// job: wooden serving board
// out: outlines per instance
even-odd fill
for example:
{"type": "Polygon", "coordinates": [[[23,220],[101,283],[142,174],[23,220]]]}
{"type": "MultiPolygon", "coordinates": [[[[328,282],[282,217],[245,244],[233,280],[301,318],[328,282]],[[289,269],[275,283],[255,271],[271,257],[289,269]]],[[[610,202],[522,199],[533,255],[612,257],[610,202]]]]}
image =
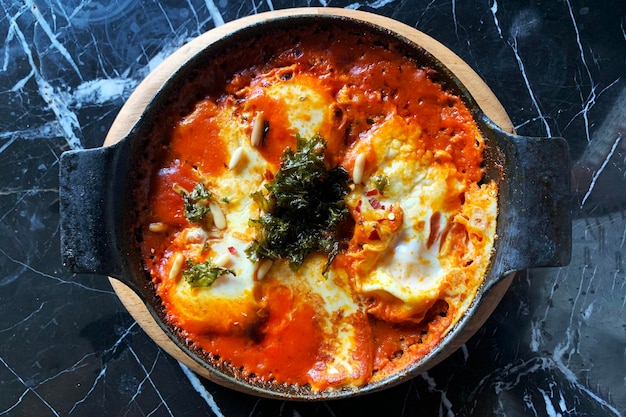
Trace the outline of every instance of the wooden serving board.
{"type": "MultiPolygon", "coordinates": [[[[106,137],[104,145],[111,145],[121,140],[137,121],[148,103],[162,85],[178,67],[206,46],[225,35],[244,27],[277,17],[304,15],[333,15],[346,16],[375,24],[395,32],[413,41],[428,51],[450,69],[460,80],[470,92],[484,113],[494,122],[506,131],[513,132],[513,126],[506,112],[493,93],[478,75],[461,59],[441,43],[414,28],[389,18],[365,12],[334,8],[300,8],[275,11],[254,15],[233,21],[211,30],[199,36],[180,48],[166,59],[146,77],[129,98],[114,121],[106,137]]],[[[125,307],[147,334],[168,353],[197,373],[209,379],[214,379],[208,371],[185,354],[163,331],[153,318],[140,298],[129,288],[116,279],[110,278],[111,285],[125,307]]],[[[479,323],[486,319],[502,296],[510,283],[510,279],[505,279],[487,295],[492,300],[483,304],[492,304],[487,311],[481,311],[484,317],[479,323]]]]}

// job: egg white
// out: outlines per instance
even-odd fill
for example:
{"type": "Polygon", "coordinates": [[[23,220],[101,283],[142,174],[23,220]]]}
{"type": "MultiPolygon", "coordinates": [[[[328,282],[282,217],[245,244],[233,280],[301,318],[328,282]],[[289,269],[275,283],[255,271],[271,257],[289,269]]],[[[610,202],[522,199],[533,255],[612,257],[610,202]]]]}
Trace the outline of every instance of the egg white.
{"type": "MultiPolygon", "coordinates": [[[[439,164],[429,153],[419,153],[419,130],[394,115],[369,131],[370,139],[362,142],[370,143],[376,156],[376,166],[368,168],[369,178],[364,179],[364,185],[354,189],[348,199],[353,209],[357,201],[367,201],[367,193],[376,188],[372,179],[383,175],[389,179],[389,185],[377,199],[383,207],[397,204],[402,208],[404,215],[402,226],[389,241],[386,247],[365,245],[363,250],[373,252],[362,256],[367,259],[377,258],[376,262],[364,262],[365,268],[359,269],[355,287],[363,297],[374,297],[384,313],[385,320],[400,321],[408,319],[421,320],[432,303],[443,296],[450,287],[452,279],[459,275],[458,260],[440,254],[441,240],[428,244],[431,233],[431,219],[435,213],[439,213],[438,230],[444,230],[455,214],[446,209],[446,199],[451,195],[459,195],[465,191],[466,185],[455,179],[455,167],[450,164],[439,164]],[[389,308],[383,305],[390,302],[389,308]]],[[[487,209],[490,220],[483,224],[492,235],[495,230],[495,214],[496,206],[494,201],[487,209]]],[[[463,280],[453,283],[459,287],[455,291],[466,294],[472,291],[463,280]]]]}
{"type": "MultiPolygon", "coordinates": [[[[294,273],[284,261],[275,262],[264,279],[275,280],[296,290],[301,297],[314,303],[318,311],[316,318],[327,340],[319,351],[327,359],[315,369],[331,377],[344,378],[358,385],[366,377],[359,374],[362,366],[355,354],[359,349],[357,331],[349,318],[364,317],[368,298],[383,304],[390,302],[390,315],[382,318],[397,321],[422,317],[433,302],[449,293],[452,277],[459,277],[459,261],[439,252],[446,242],[427,243],[431,234],[430,218],[440,212],[439,231],[453,223],[455,214],[446,210],[446,200],[451,193],[457,195],[466,191],[466,185],[451,178],[455,166],[437,162],[420,147],[420,128],[408,124],[400,117],[392,115],[369,130],[363,143],[372,144],[376,164],[367,167],[363,183],[355,186],[345,200],[353,211],[358,201],[368,201],[370,191],[376,188],[374,178],[382,176],[390,179],[388,187],[376,198],[384,207],[399,206],[403,213],[402,226],[382,245],[363,245],[364,256],[368,261],[355,277],[348,277],[347,272],[333,267],[327,276],[321,275],[328,258],[315,253],[294,273]],[[398,301],[403,306],[397,310],[398,301]]],[[[254,315],[259,303],[253,294],[258,282],[256,275],[259,265],[246,257],[245,250],[256,234],[249,224],[249,219],[258,217],[261,211],[251,197],[252,193],[262,190],[269,165],[249,139],[250,122],[234,104],[224,107],[218,118],[221,138],[227,146],[230,157],[239,151],[241,159],[218,178],[205,177],[226,219],[227,227],[220,231],[212,230],[203,237],[201,245],[189,243],[184,251],[186,258],[205,256],[215,259],[227,253],[228,261],[226,267],[235,273],[220,276],[209,288],[192,288],[180,278],[174,286],[172,299],[189,318],[203,323],[209,331],[228,333],[234,327],[244,328],[254,324],[254,315]]],[[[305,139],[319,133],[330,138],[341,137],[339,133],[330,131],[334,98],[312,79],[295,75],[291,79],[270,85],[265,93],[273,100],[282,100],[288,110],[287,117],[292,128],[305,139]]],[[[494,189],[487,190],[476,188],[465,205],[477,204],[482,209],[481,226],[487,239],[473,256],[477,256],[493,244],[497,206],[494,189]]],[[[468,301],[459,296],[473,291],[466,282],[457,280],[453,295],[467,306],[468,301]]],[[[367,207],[370,216],[389,216],[388,210],[377,214],[375,208],[367,207]]],[[[472,271],[476,277],[482,276],[483,269],[472,271]]]]}

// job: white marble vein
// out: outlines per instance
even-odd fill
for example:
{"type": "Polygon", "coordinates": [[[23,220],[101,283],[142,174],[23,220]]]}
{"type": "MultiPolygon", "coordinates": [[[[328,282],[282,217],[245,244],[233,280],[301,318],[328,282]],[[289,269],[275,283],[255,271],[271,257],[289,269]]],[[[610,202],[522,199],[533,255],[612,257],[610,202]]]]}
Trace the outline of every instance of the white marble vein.
{"type": "Polygon", "coordinates": [[[452,18],[454,25],[454,29],[457,39],[459,39],[458,27],[458,23],[456,7],[456,0],[451,0],[451,12],[452,18]]]}
{"type": "Polygon", "coordinates": [[[498,9],[498,5],[497,0],[493,0],[492,6],[490,7],[490,11],[491,11],[494,24],[501,39],[504,39],[503,36],[499,21],[497,15],[498,9]]]}
{"type": "Polygon", "coordinates": [[[179,365],[190,382],[194,389],[208,405],[217,417],[224,417],[219,407],[215,401],[213,397],[207,390],[201,382],[196,374],[191,371],[188,367],[181,362],[179,362],[179,365]]]}
{"type": "Polygon", "coordinates": [[[437,383],[434,378],[430,376],[430,375],[427,371],[419,376],[422,379],[427,383],[429,392],[437,393],[440,397],[440,416],[453,417],[456,415],[453,411],[453,405],[447,395],[445,388],[438,388],[437,383]]]}
{"type": "MultiPolygon", "coordinates": [[[[574,237],[583,232],[583,239],[575,240],[573,257],[579,256],[579,251],[585,252],[585,259],[579,272],[575,273],[574,268],[559,269],[552,279],[544,284],[547,289],[546,296],[550,301],[531,323],[531,350],[541,356],[542,369],[557,370],[569,385],[590,398],[613,414],[618,416],[622,413],[601,395],[600,389],[589,381],[606,379],[601,367],[597,372],[594,368],[603,364],[594,364],[594,357],[601,357],[602,353],[591,354],[582,370],[579,362],[587,350],[596,343],[619,344],[619,336],[615,340],[608,331],[589,327],[601,321],[620,323],[620,313],[615,310],[607,310],[608,306],[612,305],[619,309],[614,301],[622,301],[622,291],[614,291],[618,273],[623,280],[623,268],[618,259],[614,266],[604,261],[602,256],[606,256],[610,250],[617,247],[624,238],[626,231],[626,225],[622,225],[624,218],[613,218],[609,217],[595,223],[579,222],[574,223],[574,237]],[[598,250],[592,254],[585,250],[592,242],[596,243],[598,250]],[[565,313],[562,324],[555,324],[556,315],[565,313]],[[567,311],[554,310],[563,308],[564,302],[568,302],[567,311]],[[551,337],[545,337],[543,331],[551,333],[551,337]]],[[[566,390],[571,392],[570,388],[560,387],[559,392],[566,390]]],[[[619,329],[614,329],[615,335],[619,335],[619,329]]],[[[622,281],[622,287],[626,285],[626,281],[622,281]]],[[[619,387],[615,386],[614,390],[620,391],[619,387]]],[[[604,345],[595,348],[605,349],[604,345]]],[[[568,409],[576,407],[571,404],[568,409]]]]}
{"type": "MultiPolygon", "coordinates": [[[[93,381],[90,387],[82,399],[76,401],[69,411],[68,415],[72,414],[76,408],[90,399],[92,394],[100,382],[105,378],[108,367],[108,363],[103,363],[100,371],[93,381]]],[[[131,333],[133,329],[138,323],[133,322],[120,336],[111,347],[108,348],[103,351],[103,355],[109,354],[116,351],[124,341],[131,333]]],[[[79,360],[77,364],[81,363],[86,360],[88,356],[96,355],[94,354],[87,355],[79,360]]],[[[76,363],[73,367],[69,368],[70,371],[77,368],[76,363]]],[[[143,369],[143,366],[136,356],[135,357],[143,369]]],[[[68,371],[61,371],[57,376],[68,371]]]]}
{"type": "MultiPolygon", "coordinates": [[[[81,126],[76,115],[71,109],[61,95],[57,94],[54,87],[45,78],[41,73],[38,61],[34,56],[30,46],[17,22],[17,18],[25,11],[21,8],[16,15],[10,16],[5,11],[5,15],[10,25],[10,30],[17,38],[21,44],[24,54],[27,58],[31,69],[29,76],[34,78],[38,86],[39,93],[42,98],[47,104],[49,108],[55,115],[57,121],[61,126],[68,144],[71,149],[81,149],[83,146],[80,137],[81,126]]],[[[8,49],[7,39],[5,42],[5,48],[8,49]]],[[[20,85],[27,80],[23,80],[17,83],[20,85]]]]}
{"type": "Polygon", "coordinates": [[[147,416],[150,416],[157,412],[162,406],[171,417],[176,416],[161,393],[157,385],[151,376],[157,364],[161,352],[159,349],[149,370],[147,369],[135,351],[129,344],[128,349],[133,357],[144,373],[144,377],[138,386],[136,392],[128,403],[129,407],[132,404],[134,399],[141,393],[142,386],[147,382],[152,387],[160,402],[147,416]]]}
{"type": "Polygon", "coordinates": [[[224,19],[221,13],[213,1],[214,0],[205,0],[205,3],[209,11],[214,23],[216,27],[220,26],[224,24],[224,19]]]}
{"type": "Polygon", "coordinates": [[[580,55],[580,61],[583,66],[587,80],[590,86],[590,90],[587,97],[581,97],[583,100],[581,113],[584,121],[585,133],[588,143],[591,139],[589,121],[589,110],[596,104],[596,92],[595,94],[596,86],[588,64],[585,52],[583,47],[579,30],[570,1],[566,0],[565,3],[567,6],[569,14],[576,37],[576,43],[577,43],[580,55]]]}
{"type": "MultiPolygon", "coordinates": [[[[524,62],[520,54],[518,46],[518,34],[517,29],[511,35],[511,40],[508,42],[515,56],[521,75],[534,108],[538,115],[537,119],[541,121],[544,127],[547,136],[551,136],[552,134],[550,126],[543,112],[536,96],[531,85],[531,82],[526,71],[524,62]]],[[[519,129],[519,126],[515,127],[519,129]]]]}
{"type": "Polygon", "coordinates": [[[47,303],[48,302],[41,302],[39,306],[36,310],[33,311],[21,320],[8,327],[1,329],[0,328],[0,333],[9,332],[12,330],[20,327],[37,315],[38,315],[47,303]]]}
{"type": "Polygon", "coordinates": [[[23,268],[20,273],[14,274],[5,278],[0,281],[0,286],[7,285],[20,277],[21,273],[25,271],[29,271],[35,274],[35,275],[56,281],[58,284],[74,286],[91,292],[107,294],[113,294],[113,290],[104,290],[87,286],[79,282],[64,279],[36,269],[25,262],[15,259],[7,253],[0,247],[0,253],[7,259],[23,268]]]}
{"type": "Polygon", "coordinates": [[[622,137],[620,133],[614,141],[608,154],[600,166],[597,170],[593,175],[588,189],[584,196],[580,205],[581,210],[583,208],[587,200],[591,194],[595,186],[598,179],[606,167],[609,161],[612,157],[621,141],[622,137]]]}
{"type": "MultiPolygon", "coordinates": [[[[490,10],[494,24],[497,30],[499,37],[507,43],[513,52],[521,75],[524,81],[525,86],[534,108],[538,115],[534,120],[541,120],[547,135],[551,137],[551,129],[541,109],[540,105],[531,85],[531,82],[526,71],[524,62],[520,54],[518,43],[518,37],[524,36],[524,29],[522,25],[527,25],[531,24],[525,20],[521,23],[515,23],[511,25],[511,27],[508,39],[504,39],[502,29],[498,17],[498,5],[497,0],[493,0],[490,10]]],[[[530,121],[526,121],[519,125],[515,126],[516,130],[530,121]]]]}
{"type": "Polygon", "coordinates": [[[107,370],[107,366],[105,363],[98,374],[93,381],[91,386],[83,398],[76,402],[69,411],[67,415],[71,415],[77,407],[84,403],[89,399],[90,399],[99,382],[104,379],[107,370]]]}
{"type": "Polygon", "coordinates": [[[348,5],[344,8],[355,10],[357,10],[364,7],[370,7],[374,9],[378,9],[393,3],[397,0],[374,0],[376,1],[362,3],[360,2],[356,2],[348,5]]]}
{"type": "Polygon", "coordinates": [[[60,53],[75,71],[82,80],[83,78],[81,71],[69,52],[62,43],[58,40],[56,35],[48,23],[42,15],[38,6],[34,4],[32,0],[29,0],[24,3],[30,10],[32,14],[35,18],[38,24],[46,34],[52,47],[60,52],[60,53]]]}
{"type": "Polygon", "coordinates": [[[19,397],[15,404],[10,405],[4,410],[0,411],[0,415],[7,415],[15,408],[20,405],[21,402],[28,393],[30,393],[34,395],[44,404],[47,409],[51,411],[53,415],[59,417],[60,415],[49,403],[46,399],[41,396],[37,391],[28,385],[24,379],[9,366],[0,355],[0,363],[6,367],[16,378],[21,384],[25,386],[25,390],[23,394],[19,397]]]}

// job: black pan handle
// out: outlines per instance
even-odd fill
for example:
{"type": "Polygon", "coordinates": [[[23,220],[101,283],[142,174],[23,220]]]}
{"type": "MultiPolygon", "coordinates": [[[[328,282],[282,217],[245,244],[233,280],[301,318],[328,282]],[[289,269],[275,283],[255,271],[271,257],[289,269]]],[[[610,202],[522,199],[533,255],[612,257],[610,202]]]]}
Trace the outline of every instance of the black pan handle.
{"type": "Polygon", "coordinates": [[[493,128],[492,133],[501,150],[504,154],[503,163],[504,179],[500,186],[498,224],[497,229],[499,250],[493,263],[498,269],[498,275],[505,276],[512,272],[537,267],[555,267],[569,264],[571,256],[572,235],[571,192],[571,164],[568,144],[565,139],[558,137],[535,137],[519,136],[505,132],[498,128],[493,128]]]}
{"type": "Polygon", "coordinates": [[[124,229],[123,202],[125,197],[129,161],[128,156],[128,140],[123,140],[114,145],[92,149],[63,152],[60,159],[59,195],[60,207],[60,230],[62,259],[65,266],[75,273],[87,273],[113,276],[134,288],[134,283],[126,278],[127,261],[122,257],[127,251],[121,237],[124,229]]]}

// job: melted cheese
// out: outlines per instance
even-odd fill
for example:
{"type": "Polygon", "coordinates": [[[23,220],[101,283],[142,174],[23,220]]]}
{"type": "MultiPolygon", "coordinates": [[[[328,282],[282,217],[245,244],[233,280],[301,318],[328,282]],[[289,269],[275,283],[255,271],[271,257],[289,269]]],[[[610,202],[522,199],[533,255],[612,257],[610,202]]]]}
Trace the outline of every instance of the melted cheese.
{"type": "MultiPolygon", "coordinates": [[[[384,207],[400,205],[404,213],[402,227],[389,236],[383,245],[365,240],[363,248],[358,254],[362,261],[355,279],[357,289],[364,296],[374,299],[376,304],[369,311],[385,320],[402,322],[408,320],[421,321],[430,307],[438,300],[451,285],[456,272],[455,253],[446,257],[440,254],[441,236],[437,236],[438,230],[446,230],[459,207],[449,207],[448,201],[451,196],[463,194],[468,186],[461,181],[454,165],[437,162],[432,154],[420,149],[420,130],[394,115],[375,127],[355,148],[355,152],[371,154],[373,167],[368,170],[369,178],[364,180],[364,186],[356,188],[348,199],[353,210],[360,204],[360,217],[372,217],[376,225],[389,214],[382,208],[372,208],[371,204],[362,202],[372,199],[367,195],[377,188],[371,179],[382,176],[394,179],[381,196],[375,193],[377,203],[384,207]]],[[[483,211],[489,218],[483,225],[489,229],[481,231],[488,236],[493,236],[495,232],[496,205],[494,199],[483,211]]],[[[487,244],[493,244],[492,238],[487,244]]]]}
{"type": "MultiPolygon", "coordinates": [[[[494,183],[479,185],[482,139],[464,105],[425,77],[422,69],[368,42],[349,50],[331,48],[321,54],[349,54],[337,64],[331,59],[294,60],[291,64],[270,69],[253,67],[254,76],[235,76],[223,94],[205,99],[173,129],[171,146],[154,175],[148,210],[143,221],[143,250],[145,262],[170,319],[192,342],[257,379],[310,386],[313,390],[362,385],[403,369],[423,356],[450,330],[471,303],[489,263],[497,215],[497,189],[494,183]],[[253,263],[244,253],[256,234],[249,221],[262,214],[251,194],[263,190],[279,168],[281,155],[286,147],[294,148],[296,135],[307,138],[320,134],[327,142],[326,160],[330,166],[340,165],[352,174],[360,154],[364,156],[363,174],[345,198],[355,225],[345,249],[336,259],[327,275],[322,274],[328,258],[316,252],[297,270],[291,270],[286,260],[253,263]],[[190,191],[198,181],[206,185],[227,223],[222,229],[208,218],[200,224],[188,223],[182,215],[183,200],[175,191],[178,186],[190,191]],[[200,262],[220,260],[228,271],[208,287],[191,287],[182,276],[188,262],[200,262]],[[251,137],[258,114],[265,122],[262,142],[255,145],[251,137]],[[414,97],[431,97],[427,108],[414,97]],[[149,224],[166,225],[150,230],[149,224]]],[[[298,50],[303,56],[319,54],[316,45],[303,43],[298,50]]]]}
{"type": "Polygon", "coordinates": [[[316,80],[306,77],[299,77],[293,82],[285,82],[276,84],[268,88],[266,93],[269,98],[277,101],[281,101],[286,111],[287,118],[292,129],[297,132],[303,137],[307,138],[312,137],[319,132],[331,125],[328,121],[331,116],[329,113],[331,106],[332,98],[319,84],[316,80]]]}

